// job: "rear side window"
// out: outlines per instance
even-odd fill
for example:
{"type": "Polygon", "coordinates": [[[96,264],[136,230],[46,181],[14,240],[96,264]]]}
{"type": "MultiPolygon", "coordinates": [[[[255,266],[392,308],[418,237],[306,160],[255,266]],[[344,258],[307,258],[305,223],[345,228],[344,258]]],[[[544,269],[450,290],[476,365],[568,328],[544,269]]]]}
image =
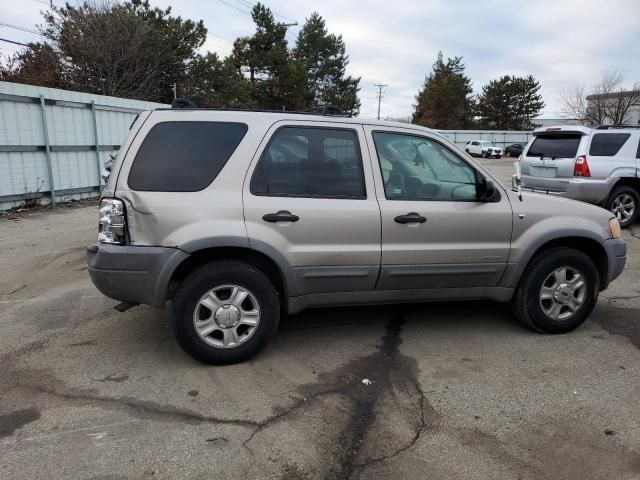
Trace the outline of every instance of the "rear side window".
{"type": "Polygon", "coordinates": [[[251,193],[258,195],[329,198],[348,198],[361,199],[366,197],[361,158],[357,136],[354,130],[326,128],[292,127],[283,127],[275,133],[255,170],[251,184],[251,193]]]}
{"type": "Polygon", "coordinates": [[[631,134],[623,133],[597,133],[599,134],[594,134],[590,146],[589,155],[596,156],[615,156],[629,138],[631,134]]]}
{"type": "Polygon", "coordinates": [[[576,156],[580,141],[582,136],[579,134],[562,134],[544,135],[545,134],[536,136],[527,153],[528,157],[566,158],[571,158],[576,156]]]}
{"type": "Polygon", "coordinates": [[[242,140],[248,129],[247,125],[239,123],[215,122],[163,122],[154,126],[144,140],[133,162],[128,179],[128,186],[134,190],[147,191],[192,192],[204,189],[215,179],[242,140]]]}

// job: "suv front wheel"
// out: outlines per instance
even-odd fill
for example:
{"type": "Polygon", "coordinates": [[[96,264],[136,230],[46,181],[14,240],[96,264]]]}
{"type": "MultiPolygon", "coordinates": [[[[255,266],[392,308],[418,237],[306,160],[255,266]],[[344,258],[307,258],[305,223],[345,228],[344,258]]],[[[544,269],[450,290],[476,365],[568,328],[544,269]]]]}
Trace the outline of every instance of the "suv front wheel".
{"type": "Polygon", "coordinates": [[[525,271],[512,302],[512,307],[517,318],[534,330],[545,333],[563,333],[573,330],[585,321],[594,309],[599,291],[599,273],[593,261],[586,254],[571,248],[560,247],[549,250],[535,257],[525,271]]]}
{"type": "Polygon", "coordinates": [[[196,359],[209,364],[227,364],[241,362],[254,356],[264,347],[277,328],[280,312],[278,295],[271,281],[258,269],[248,263],[225,261],[215,261],[206,264],[196,270],[185,279],[175,295],[172,308],[172,325],[175,337],[182,348],[190,355],[196,359]]]}
{"type": "Polygon", "coordinates": [[[606,208],[614,214],[618,219],[622,228],[626,228],[633,224],[638,217],[640,205],[640,199],[638,193],[634,188],[626,186],[620,186],[615,188],[614,188],[607,201],[606,208]]]}

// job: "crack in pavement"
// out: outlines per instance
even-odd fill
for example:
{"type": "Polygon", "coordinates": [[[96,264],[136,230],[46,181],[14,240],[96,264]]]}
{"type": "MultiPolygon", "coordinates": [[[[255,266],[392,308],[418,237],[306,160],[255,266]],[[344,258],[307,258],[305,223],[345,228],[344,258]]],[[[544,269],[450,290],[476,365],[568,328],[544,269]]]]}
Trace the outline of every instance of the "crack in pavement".
{"type": "MultiPolygon", "coordinates": [[[[416,378],[417,367],[415,360],[404,356],[398,351],[402,340],[400,336],[405,320],[401,315],[395,315],[386,323],[385,332],[375,352],[355,359],[331,372],[322,373],[317,382],[298,387],[304,398],[268,419],[255,429],[242,445],[253,454],[249,444],[263,430],[305,406],[310,406],[320,397],[336,393],[350,401],[351,407],[347,409],[348,418],[332,443],[342,446],[336,462],[330,464],[324,478],[331,479],[348,479],[370,466],[383,463],[412,448],[431,424],[436,415],[416,378]],[[386,448],[385,440],[374,434],[378,419],[378,411],[385,408],[385,396],[398,394],[410,397],[408,401],[396,399],[403,404],[393,412],[401,414],[408,409],[412,417],[416,417],[413,421],[411,437],[387,455],[368,458],[366,451],[372,443],[379,441],[386,448]],[[373,381],[368,386],[361,381],[365,378],[373,381]],[[412,405],[413,398],[417,405],[412,405]]],[[[328,410],[320,415],[326,416],[324,423],[330,425],[332,412],[328,410]]],[[[381,448],[371,448],[375,452],[381,448]]]]}
{"type": "Polygon", "coordinates": [[[131,410],[137,416],[143,418],[153,418],[170,419],[195,424],[203,422],[212,424],[229,425],[253,428],[259,427],[261,422],[239,419],[227,419],[219,417],[200,414],[189,410],[184,410],[171,406],[158,404],[154,402],[141,400],[129,397],[107,397],[95,394],[92,392],[83,390],[75,393],[61,391],[42,385],[37,386],[17,383],[14,387],[48,395],[70,401],[87,402],[110,407],[114,406],[131,410]]]}
{"type": "MultiPolygon", "coordinates": [[[[375,389],[362,389],[360,385],[350,388],[344,392],[355,402],[355,407],[352,411],[350,420],[340,434],[340,441],[346,448],[338,470],[330,472],[328,478],[347,479],[369,467],[389,460],[413,447],[427,428],[431,425],[431,421],[435,416],[435,412],[429,403],[416,378],[417,369],[415,360],[404,356],[398,351],[403,338],[399,337],[406,319],[401,315],[396,315],[390,319],[385,328],[385,333],[376,352],[362,359],[357,360],[349,367],[361,372],[362,377],[368,371],[375,372],[375,377],[381,388],[375,389]],[[361,461],[361,457],[366,457],[368,444],[380,441],[381,432],[374,432],[377,418],[377,408],[384,409],[384,395],[400,392],[412,398],[418,398],[416,411],[412,413],[417,416],[412,437],[406,442],[387,455],[371,458],[361,461]],[[369,434],[374,438],[368,439],[369,434]]],[[[372,451],[384,450],[385,442],[381,441],[380,448],[371,447],[372,451]]]]}
{"type": "Polygon", "coordinates": [[[325,440],[342,447],[335,454],[334,461],[329,461],[325,478],[334,479],[350,478],[368,467],[386,462],[413,447],[432,424],[436,415],[417,379],[417,366],[415,360],[401,354],[398,349],[403,340],[400,336],[405,320],[401,315],[395,315],[385,324],[385,332],[373,353],[352,360],[332,371],[321,373],[316,382],[296,387],[300,395],[288,406],[275,411],[267,418],[259,421],[239,418],[222,418],[172,406],[125,396],[108,397],[86,389],[71,389],[62,382],[52,383],[50,379],[29,378],[29,371],[15,376],[21,379],[10,387],[51,396],[64,400],[129,411],[138,418],[165,421],[177,421],[192,424],[206,423],[214,425],[233,426],[250,429],[250,433],[241,444],[252,455],[251,443],[261,432],[307,406],[314,405],[317,400],[328,395],[339,395],[349,402],[349,407],[337,411],[347,414],[346,420],[337,426],[331,421],[337,410],[329,409],[320,412],[331,432],[325,440]],[[379,423],[389,419],[388,410],[400,418],[394,418],[394,426],[388,427],[379,423]],[[376,452],[388,450],[388,445],[398,445],[389,454],[374,456],[376,452]],[[366,378],[373,382],[367,385],[361,381],[366,378]]]}
{"type": "MultiPolygon", "coordinates": [[[[406,376],[407,380],[413,383],[416,389],[420,394],[419,406],[420,414],[419,425],[415,432],[414,436],[409,443],[398,448],[390,454],[375,458],[372,459],[365,463],[357,465],[356,471],[360,471],[367,467],[377,464],[386,462],[387,461],[412,448],[420,438],[425,429],[429,426],[426,421],[425,408],[425,403],[427,400],[426,396],[417,383],[414,378],[406,376]]],[[[428,403],[427,404],[434,415],[435,413],[428,403]]]]}

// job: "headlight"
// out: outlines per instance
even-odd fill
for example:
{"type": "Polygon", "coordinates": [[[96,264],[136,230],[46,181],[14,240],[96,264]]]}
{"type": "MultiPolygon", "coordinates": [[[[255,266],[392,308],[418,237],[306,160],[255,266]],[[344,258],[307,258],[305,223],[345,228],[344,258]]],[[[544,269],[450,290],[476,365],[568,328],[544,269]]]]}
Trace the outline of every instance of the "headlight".
{"type": "Polygon", "coordinates": [[[615,216],[609,220],[609,227],[611,235],[611,238],[616,239],[614,238],[619,238],[621,235],[621,228],[618,220],[615,216]]]}
{"type": "Polygon", "coordinates": [[[123,201],[117,199],[107,198],[101,201],[99,212],[99,226],[98,241],[102,243],[117,244],[124,244],[125,240],[125,213],[123,201]]]}

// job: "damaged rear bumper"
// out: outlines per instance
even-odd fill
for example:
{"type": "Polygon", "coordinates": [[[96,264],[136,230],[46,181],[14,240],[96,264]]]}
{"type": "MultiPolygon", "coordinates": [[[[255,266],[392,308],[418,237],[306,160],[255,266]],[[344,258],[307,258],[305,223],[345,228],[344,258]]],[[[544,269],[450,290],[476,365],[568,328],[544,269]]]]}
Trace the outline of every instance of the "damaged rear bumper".
{"type": "Polygon", "coordinates": [[[163,308],[166,299],[169,282],[173,273],[179,264],[190,255],[176,248],[158,247],[126,246],[103,244],[96,244],[87,247],[87,263],[90,276],[93,283],[99,291],[108,297],[124,302],[146,304],[163,308]]]}

